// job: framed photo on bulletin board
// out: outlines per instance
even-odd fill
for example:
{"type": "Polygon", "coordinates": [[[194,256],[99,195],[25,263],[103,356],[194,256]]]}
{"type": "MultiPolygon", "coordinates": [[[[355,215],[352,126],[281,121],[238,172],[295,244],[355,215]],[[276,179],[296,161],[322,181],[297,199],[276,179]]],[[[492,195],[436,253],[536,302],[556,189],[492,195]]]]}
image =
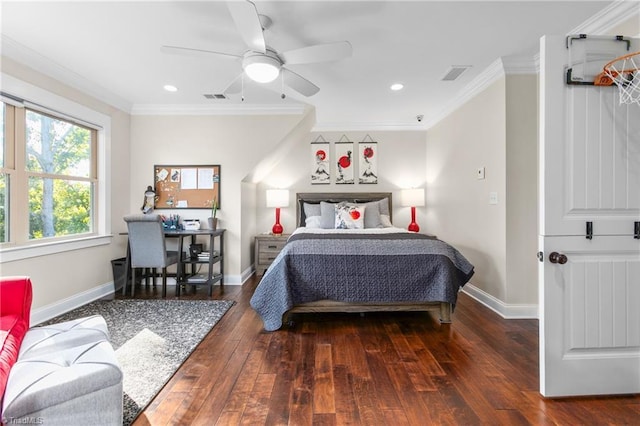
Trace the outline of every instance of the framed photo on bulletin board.
{"type": "Polygon", "coordinates": [[[155,194],[155,209],[211,209],[214,199],[217,203],[217,209],[221,207],[220,189],[221,179],[221,165],[154,165],[155,194]]]}

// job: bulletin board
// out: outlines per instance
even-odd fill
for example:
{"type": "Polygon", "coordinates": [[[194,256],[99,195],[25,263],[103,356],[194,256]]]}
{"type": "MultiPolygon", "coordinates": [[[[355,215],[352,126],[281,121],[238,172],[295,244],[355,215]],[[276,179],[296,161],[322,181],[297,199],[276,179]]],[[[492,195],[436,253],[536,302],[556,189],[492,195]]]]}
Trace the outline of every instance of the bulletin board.
{"type": "Polygon", "coordinates": [[[155,209],[211,209],[215,199],[219,210],[221,204],[220,192],[221,174],[220,165],[154,165],[155,199],[155,209]]]}

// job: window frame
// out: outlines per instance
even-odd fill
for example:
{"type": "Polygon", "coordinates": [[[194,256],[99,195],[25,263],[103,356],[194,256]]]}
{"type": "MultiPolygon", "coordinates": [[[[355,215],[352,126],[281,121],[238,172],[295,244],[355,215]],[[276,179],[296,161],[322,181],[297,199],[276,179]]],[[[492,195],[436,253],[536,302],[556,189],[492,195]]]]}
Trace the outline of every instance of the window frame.
{"type": "MultiPolygon", "coordinates": [[[[106,172],[110,163],[111,117],[88,107],[39,87],[23,81],[13,76],[1,73],[2,89],[2,101],[15,107],[16,115],[14,122],[18,122],[20,114],[24,118],[25,108],[95,130],[94,150],[91,151],[94,158],[93,165],[96,169],[96,180],[93,186],[94,190],[92,212],[93,227],[91,232],[87,233],[28,240],[28,236],[16,239],[14,234],[16,227],[9,224],[9,242],[0,243],[0,263],[59,253],[72,250],[110,244],[112,239],[109,208],[110,204],[110,187],[106,172]]],[[[18,190],[14,180],[19,178],[22,169],[25,177],[26,146],[23,134],[21,146],[16,146],[14,151],[9,156],[5,150],[5,166],[3,170],[10,178],[10,195],[9,218],[20,218],[17,210],[19,205],[26,205],[27,192],[18,190]]],[[[24,126],[15,126],[14,132],[24,132],[24,126]]]]}

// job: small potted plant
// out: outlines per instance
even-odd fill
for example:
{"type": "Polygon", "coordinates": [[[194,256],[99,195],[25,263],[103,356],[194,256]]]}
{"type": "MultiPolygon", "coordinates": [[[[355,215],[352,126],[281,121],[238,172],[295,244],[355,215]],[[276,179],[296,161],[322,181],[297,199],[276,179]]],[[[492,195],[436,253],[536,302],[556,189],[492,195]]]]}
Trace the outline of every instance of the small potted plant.
{"type": "Polygon", "coordinates": [[[217,228],[217,216],[216,218],[218,206],[217,200],[215,197],[211,202],[211,217],[208,218],[208,224],[210,229],[216,230],[217,228]]]}

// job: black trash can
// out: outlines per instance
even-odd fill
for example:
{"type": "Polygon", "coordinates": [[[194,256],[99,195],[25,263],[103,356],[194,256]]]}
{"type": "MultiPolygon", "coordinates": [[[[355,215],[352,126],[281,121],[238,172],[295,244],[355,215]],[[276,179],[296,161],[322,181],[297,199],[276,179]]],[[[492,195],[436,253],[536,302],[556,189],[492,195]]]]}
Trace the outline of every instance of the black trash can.
{"type": "Polygon", "coordinates": [[[121,290],[125,283],[127,270],[126,258],[119,258],[111,261],[112,265],[114,286],[115,291],[121,290]]]}

